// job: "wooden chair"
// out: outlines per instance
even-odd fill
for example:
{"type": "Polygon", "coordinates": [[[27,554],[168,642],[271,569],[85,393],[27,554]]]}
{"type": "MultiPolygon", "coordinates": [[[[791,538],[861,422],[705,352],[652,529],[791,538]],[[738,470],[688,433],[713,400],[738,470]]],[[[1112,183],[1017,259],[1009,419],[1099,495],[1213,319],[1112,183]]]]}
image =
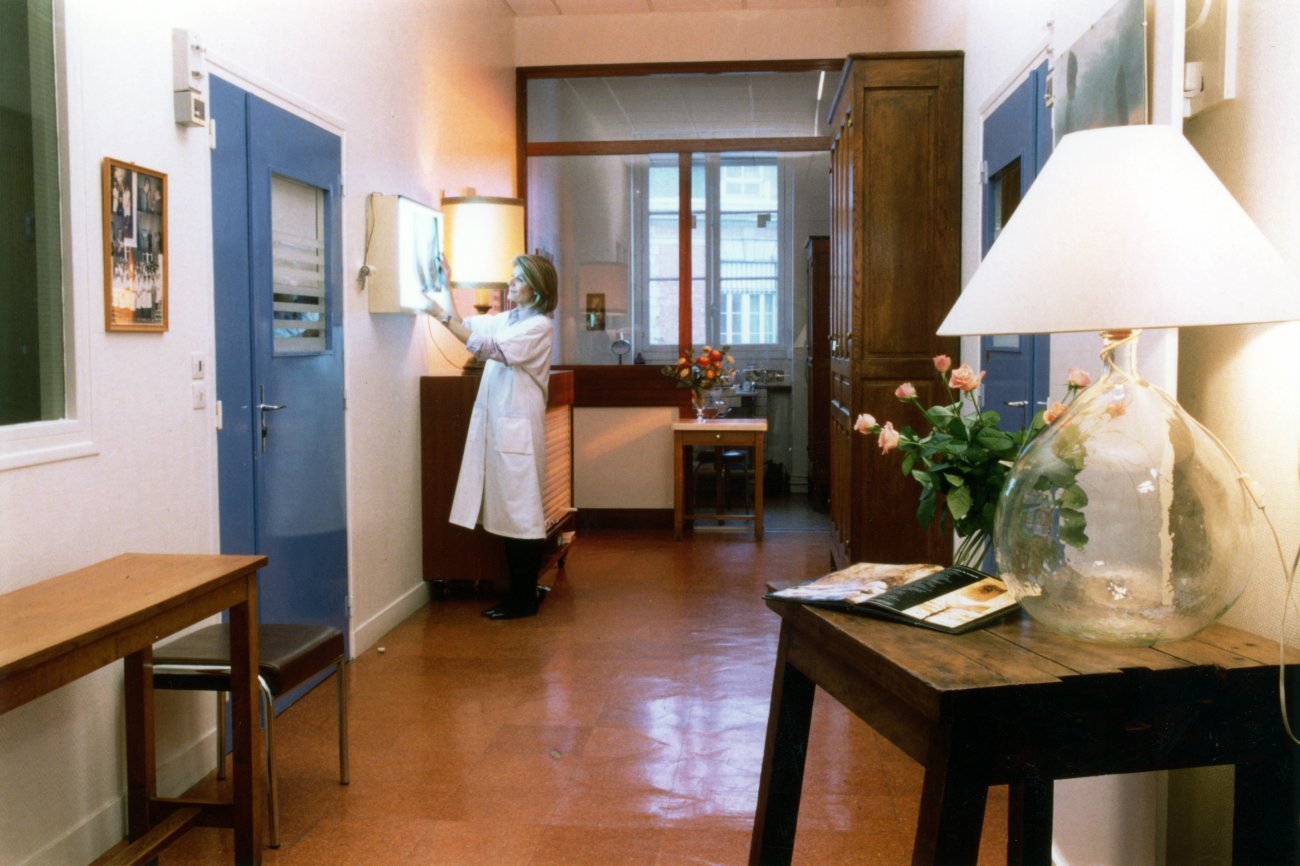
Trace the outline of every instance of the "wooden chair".
{"type": "MultiPolygon", "coordinates": [[[[264,722],[267,768],[270,848],[280,847],[278,789],[274,758],[274,700],[332,667],[336,674],[338,717],[340,784],[348,784],[346,677],[343,634],[337,629],[323,624],[259,624],[259,682],[264,722]]],[[[217,719],[218,779],[224,778],[225,756],[225,699],[230,689],[229,628],[225,623],[202,628],[156,648],[153,654],[153,682],[156,689],[205,690],[217,692],[217,719]]]]}

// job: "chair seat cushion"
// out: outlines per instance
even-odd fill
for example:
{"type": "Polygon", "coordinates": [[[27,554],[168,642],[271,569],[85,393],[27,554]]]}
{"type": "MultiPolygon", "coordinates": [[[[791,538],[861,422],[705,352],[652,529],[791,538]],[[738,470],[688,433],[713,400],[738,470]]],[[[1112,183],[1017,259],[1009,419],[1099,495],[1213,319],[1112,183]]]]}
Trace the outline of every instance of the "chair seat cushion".
{"type": "MultiPolygon", "coordinates": [[[[273,696],[278,696],[295,687],[336,662],[344,653],[343,634],[337,629],[327,625],[266,623],[258,625],[259,672],[265,680],[273,696]]],[[[154,649],[153,660],[155,665],[209,665],[229,667],[229,629],[226,623],[204,627],[154,649]]],[[[155,686],[163,688],[215,688],[194,683],[187,685],[182,677],[160,674],[155,676],[155,686]]]]}

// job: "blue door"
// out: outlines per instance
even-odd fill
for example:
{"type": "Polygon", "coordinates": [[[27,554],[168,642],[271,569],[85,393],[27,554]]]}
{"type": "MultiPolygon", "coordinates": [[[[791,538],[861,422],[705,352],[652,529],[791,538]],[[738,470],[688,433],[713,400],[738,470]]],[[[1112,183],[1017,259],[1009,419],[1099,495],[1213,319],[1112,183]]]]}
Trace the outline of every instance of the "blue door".
{"type": "MultiPolygon", "coordinates": [[[[982,256],[987,253],[1051,153],[1051,112],[1044,103],[1048,64],[1042,63],[998,107],[984,122],[983,149],[985,164],[982,213],[982,256]]],[[[994,335],[981,338],[982,369],[986,370],[984,395],[986,408],[1000,413],[1002,429],[1017,430],[1027,425],[1035,412],[1044,407],[1049,396],[1049,337],[1045,335],[994,335]]]]}
{"type": "Polygon", "coordinates": [[[217,127],[212,162],[217,396],[222,406],[222,428],[218,435],[221,551],[266,554],[269,562],[259,575],[259,609],[262,622],[303,622],[332,624],[347,635],[347,536],[346,529],[342,313],[340,297],[340,211],[341,139],[214,76],[211,80],[211,112],[217,127]]]}

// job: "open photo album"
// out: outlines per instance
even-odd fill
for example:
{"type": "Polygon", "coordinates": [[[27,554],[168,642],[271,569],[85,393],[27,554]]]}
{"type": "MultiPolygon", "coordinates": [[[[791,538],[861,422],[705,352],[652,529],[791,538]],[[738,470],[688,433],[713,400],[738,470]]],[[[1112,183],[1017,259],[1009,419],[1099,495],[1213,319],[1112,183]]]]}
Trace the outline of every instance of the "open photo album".
{"type": "Polygon", "coordinates": [[[868,616],[890,619],[954,634],[958,634],[983,627],[1019,607],[1004,583],[998,578],[964,566],[946,567],[928,564],[858,563],[809,581],[767,593],[764,598],[795,602],[868,616]]]}

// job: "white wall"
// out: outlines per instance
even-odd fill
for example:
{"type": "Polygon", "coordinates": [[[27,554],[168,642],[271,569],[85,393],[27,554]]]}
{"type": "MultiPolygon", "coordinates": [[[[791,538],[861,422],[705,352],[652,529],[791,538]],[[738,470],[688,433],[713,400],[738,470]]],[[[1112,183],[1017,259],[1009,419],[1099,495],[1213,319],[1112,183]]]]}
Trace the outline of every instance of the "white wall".
{"type": "MultiPolygon", "coordinates": [[[[339,0],[227,1],[136,0],[117,4],[67,0],[66,33],[71,99],[69,123],[72,277],[79,366],[88,372],[94,456],[0,472],[0,591],[8,591],[127,550],[209,552],[218,549],[214,418],[190,407],[189,353],[214,353],[208,145],[203,131],[178,128],[171,117],[171,29],[182,26],[197,31],[214,58],[308,110],[344,135],[343,240],[351,590],[354,604],[354,650],[362,649],[422,601],[419,501],[418,375],[447,368],[420,318],[370,315],[353,278],[361,262],[366,193],[399,193],[436,205],[438,190],[474,186],[483,194],[514,194],[514,21],[503,4],[468,0],[383,0],[361,4],[339,0]],[[163,335],[103,332],[99,165],[108,155],[167,173],[170,213],[170,330],[163,335]]],[[[88,862],[123,836],[120,665],[113,665],[0,718],[0,863],[88,862]]],[[[164,791],[175,792],[207,769],[209,748],[192,749],[212,726],[203,696],[165,695],[160,700],[160,764],[164,791]]]]}
{"type": "MultiPolygon", "coordinates": [[[[1299,276],[1293,290],[1300,292],[1300,202],[1300,105],[1277,96],[1300,88],[1300,62],[1293,47],[1300,43],[1300,8],[1288,0],[1251,0],[1240,4],[1238,96],[1185,121],[1185,134],[1299,276]]],[[[1281,325],[1186,329],[1180,337],[1179,396],[1184,407],[1216,433],[1250,476],[1263,484],[1267,509],[1277,527],[1286,557],[1293,558],[1300,542],[1300,407],[1295,398],[1295,348],[1300,342],[1300,322],[1281,325]]],[[[1230,863],[1231,770],[1219,768],[1170,774],[1170,862],[1230,863]]],[[[1285,595],[1277,556],[1270,537],[1257,525],[1254,559],[1239,564],[1253,575],[1241,600],[1224,618],[1224,622],[1276,639],[1285,595]]],[[[1285,633],[1288,645],[1300,645],[1300,619],[1293,604],[1285,633]]]]}

